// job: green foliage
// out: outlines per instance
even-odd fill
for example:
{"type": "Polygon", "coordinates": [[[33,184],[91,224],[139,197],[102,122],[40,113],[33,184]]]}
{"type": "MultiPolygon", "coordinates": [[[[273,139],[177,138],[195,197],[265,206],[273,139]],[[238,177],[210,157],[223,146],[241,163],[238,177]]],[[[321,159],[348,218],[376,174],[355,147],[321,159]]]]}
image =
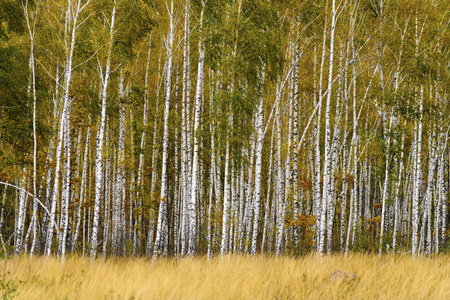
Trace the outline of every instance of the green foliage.
{"type": "Polygon", "coordinates": [[[16,33],[23,34],[26,29],[24,21],[24,17],[22,7],[20,1],[8,0],[2,0],[0,7],[0,41],[3,39],[9,39],[12,33],[16,33]]]}
{"type": "MultiPolygon", "coordinates": [[[[363,252],[376,253],[379,249],[379,236],[378,234],[381,221],[381,217],[377,216],[372,219],[368,220],[365,224],[361,222],[355,226],[356,229],[354,242],[350,247],[352,251],[357,252],[363,252]]],[[[384,237],[385,241],[389,240],[389,235],[387,232],[384,237]]]]}
{"type": "Polygon", "coordinates": [[[442,242],[443,245],[442,250],[443,253],[450,254],[450,229],[448,229],[445,233],[445,237],[443,241],[442,242]]]}
{"type": "Polygon", "coordinates": [[[241,7],[228,2],[229,1],[219,1],[208,2],[205,8],[204,35],[206,49],[205,60],[214,70],[228,65],[231,78],[244,79],[251,87],[258,84],[259,70],[262,64],[266,65],[270,78],[276,78],[275,74],[280,71],[280,65],[282,61],[280,27],[278,12],[275,8],[265,1],[253,0],[242,1],[241,7]]]}
{"type": "Polygon", "coordinates": [[[32,143],[32,136],[28,133],[32,131],[31,117],[30,100],[27,96],[28,68],[28,58],[19,45],[12,44],[4,46],[0,42],[0,132],[2,133],[3,147],[0,147],[0,171],[7,166],[12,166],[25,163],[25,155],[31,147],[32,143]]]}
{"type": "Polygon", "coordinates": [[[15,280],[11,279],[7,279],[7,275],[9,278],[10,272],[7,272],[7,273],[0,276],[0,286],[2,293],[2,299],[4,300],[13,299],[16,295],[17,297],[18,291],[17,292],[18,285],[22,282],[15,280]]]}
{"type": "MultiPolygon", "coordinates": [[[[17,288],[20,283],[22,283],[22,281],[18,281],[7,277],[11,276],[10,275],[10,271],[6,272],[4,268],[2,274],[0,274],[0,282],[1,296],[3,300],[13,299],[17,294],[17,288]]],[[[6,268],[6,264],[8,259],[10,259],[10,258],[4,245],[1,246],[3,246],[2,252],[0,255],[0,259],[2,260],[4,259],[5,268],[6,268]]],[[[3,244],[3,238],[2,240],[2,244],[3,244]]]]}
{"type": "MultiPolygon", "coordinates": [[[[262,73],[264,69],[266,82],[275,79],[282,69],[283,57],[281,49],[281,27],[278,16],[279,12],[275,7],[266,1],[252,0],[247,0],[237,3],[230,1],[219,0],[215,1],[207,1],[205,8],[202,35],[206,49],[205,58],[206,65],[215,71],[220,71],[220,75],[210,78],[212,86],[216,86],[219,81],[219,91],[214,94],[213,102],[214,114],[209,121],[216,120],[219,130],[217,147],[225,154],[226,139],[230,138],[231,157],[238,168],[242,159],[242,149],[249,148],[254,128],[252,123],[255,111],[263,89],[262,73]],[[228,121],[232,114],[232,124],[228,121]]],[[[199,15],[201,8],[201,1],[193,1],[193,8],[199,15]]],[[[203,129],[209,131],[208,126],[203,129]]]]}
{"type": "Polygon", "coordinates": [[[142,0],[137,3],[127,1],[123,1],[119,7],[118,12],[119,12],[116,29],[115,47],[121,58],[126,58],[130,59],[135,57],[136,53],[133,51],[136,45],[146,39],[152,30],[156,23],[151,13],[151,7],[142,0]]]}

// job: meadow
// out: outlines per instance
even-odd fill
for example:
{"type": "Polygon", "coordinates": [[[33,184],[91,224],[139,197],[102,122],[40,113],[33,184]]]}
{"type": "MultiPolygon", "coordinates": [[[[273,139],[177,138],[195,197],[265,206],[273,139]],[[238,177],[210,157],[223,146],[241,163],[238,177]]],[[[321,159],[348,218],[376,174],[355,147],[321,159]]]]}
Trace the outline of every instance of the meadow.
{"type": "Polygon", "coordinates": [[[341,255],[324,256],[312,255],[301,257],[229,256],[212,258],[160,259],[155,261],[143,259],[101,259],[93,260],[82,257],[70,257],[64,260],[55,258],[35,257],[31,259],[27,256],[17,257],[1,263],[3,282],[10,280],[18,286],[14,298],[21,299],[450,299],[450,256],[413,259],[409,256],[384,256],[352,254],[347,256],[341,255]],[[329,278],[337,269],[357,275],[355,279],[343,279],[333,280],[329,278]]]}

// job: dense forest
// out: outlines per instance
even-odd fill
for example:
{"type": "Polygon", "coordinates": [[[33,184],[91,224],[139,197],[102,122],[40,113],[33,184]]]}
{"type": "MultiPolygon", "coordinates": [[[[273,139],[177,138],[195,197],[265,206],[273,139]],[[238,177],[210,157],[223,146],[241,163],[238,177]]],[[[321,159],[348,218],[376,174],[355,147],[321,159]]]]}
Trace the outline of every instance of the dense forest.
{"type": "Polygon", "coordinates": [[[14,254],[65,256],[75,254],[97,257],[126,256],[138,257],[220,255],[231,253],[302,255],[314,251],[326,254],[338,252],[411,253],[413,257],[450,251],[449,207],[450,169],[450,1],[442,0],[117,0],[2,0],[0,9],[0,237],[3,250],[14,254]]]}

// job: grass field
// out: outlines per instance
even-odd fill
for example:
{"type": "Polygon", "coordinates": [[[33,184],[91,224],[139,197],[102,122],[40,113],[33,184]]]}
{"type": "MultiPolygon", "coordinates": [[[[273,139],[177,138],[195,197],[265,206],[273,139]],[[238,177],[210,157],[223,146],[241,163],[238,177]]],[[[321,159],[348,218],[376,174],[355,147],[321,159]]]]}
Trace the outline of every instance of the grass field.
{"type": "MultiPolygon", "coordinates": [[[[6,270],[11,273],[4,279],[19,282],[16,295],[17,299],[450,299],[450,255],[412,260],[410,256],[391,256],[357,255],[353,254],[346,257],[342,255],[324,256],[313,255],[301,258],[281,257],[277,258],[269,257],[228,256],[209,260],[205,258],[185,259],[162,259],[155,261],[140,259],[114,259],[93,261],[88,258],[73,257],[62,261],[55,258],[29,257],[12,258],[6,262],[6,270]],[[330,277],[338,269],[355,274],[358,278],[352,281],[347,279],[332,281],[330,277]]],[[[5,271],[5,264],[3,260],[0,265],[2,276],[5,271]]]]}

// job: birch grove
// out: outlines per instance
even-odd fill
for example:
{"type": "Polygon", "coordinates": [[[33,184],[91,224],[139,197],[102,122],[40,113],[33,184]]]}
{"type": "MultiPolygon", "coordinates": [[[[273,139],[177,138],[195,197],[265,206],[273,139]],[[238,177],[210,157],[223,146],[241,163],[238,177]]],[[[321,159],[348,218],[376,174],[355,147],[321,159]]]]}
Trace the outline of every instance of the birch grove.
{"type": "Polygon", "coordinates": [[[7,2],[14,17],[5,14],[6,6],[0,5],[0,75],[0,235],[3,248],[16,255],[87,255],[93,258],[120,256],[147,257],[246,254],[303,255],[312,251],[325,255],[338,252],[409,253],[413,258],[450,250],[449,219],[450,156],[449,41],[448,17],[450,6],[446,1],[425,1],[418,3],[403,0],[285,3],[257,0],[160,0],[148,2],[70,0],[42,1],[7,2]]]}

